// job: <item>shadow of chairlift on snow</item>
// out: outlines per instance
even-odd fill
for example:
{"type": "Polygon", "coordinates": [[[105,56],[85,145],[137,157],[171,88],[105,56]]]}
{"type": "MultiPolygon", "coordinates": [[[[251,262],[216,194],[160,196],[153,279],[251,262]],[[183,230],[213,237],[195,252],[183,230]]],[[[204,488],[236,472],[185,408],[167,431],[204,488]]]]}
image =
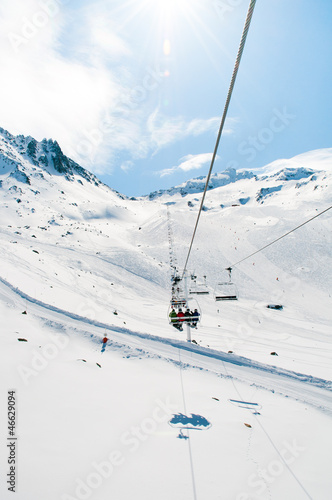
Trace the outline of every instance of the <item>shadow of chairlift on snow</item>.
{"type": "Polygon", "coordinates": [[[180,439],[188,439],[190,436],[183,434],[183,430],[205,430],[209,429],[212,425],[206,418],[200,415],[195,414],[191,414],[191,416],[188,416],[181,413],[177,413],[179,414],[174,414],[170,421],[169,420],[169,425],[180,430],[178,437],[180,439]]]}
{"type": "Polygon", "coordinates": [[[260,404],[256,403],[239,400],[237,400],[229,399],[228,401],[238,407],[241,408],[250,410],[254,415],[260,415],[259,410],[261,410],[262,406],[260,404]]]}

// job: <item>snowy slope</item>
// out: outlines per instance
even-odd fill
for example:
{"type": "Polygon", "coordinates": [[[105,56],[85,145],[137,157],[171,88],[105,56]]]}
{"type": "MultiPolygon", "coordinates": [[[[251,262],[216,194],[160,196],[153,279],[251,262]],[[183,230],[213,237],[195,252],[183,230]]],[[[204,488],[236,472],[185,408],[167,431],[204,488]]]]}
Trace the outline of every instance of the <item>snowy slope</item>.
{"type": "MultiPolygon", "coordinates": [[[[62,154],[59,145],[52,141],[36,141],[1,130],[0,182],[1,224],[0,301],[2,370],[2,400],[6,401],[8,389],[16,388],[19,419],[17,423],[18,468],[17,498],[21,500],[91,498],[198,499],[329,499],[332,486],[329,471],[332,446],[331,235],[331,211],[233,268],[233,279],[239,290],[238,302],[215,302],[213,296],[217,282],[228,278],[225,269],[332,205],[331,175],[332,149],[310,152],[290,160],[281,160],[259,172],[226,171],[213,177],[188,267],[200,278],[206,276],[209,295],[197,297],[202,313],[201,325],[192,334],[196,344],[185,343],[185,337],[167,323],[170,294],[169,229],[173,236],[173,253],[180,268],[184,263],[198,209],[204,179],[194,179],[182,186],[138,199],[129,199],[111,189],[62,154]],[[212,424],[205,430],[182,431],[191,439],[177,439],[180,430],[168,424],[173,414],[198,414],[212,424]],[[105,353],[101,354],[101,338],[106,334],[109,339],[105,353]],[[283,304],[283,310],[267,309],[267,304],[283,304]],[[257,405],[245,406],[228,400],[243,400],[257,405]]],[[[7,452],[4,434],[0,459],[7,473],[7,452]]],[[[0,498],[11,498],[4,482],[0,484],[0,498]]],[[[0,427],[6,429],[5,412],[0,427]]]]}

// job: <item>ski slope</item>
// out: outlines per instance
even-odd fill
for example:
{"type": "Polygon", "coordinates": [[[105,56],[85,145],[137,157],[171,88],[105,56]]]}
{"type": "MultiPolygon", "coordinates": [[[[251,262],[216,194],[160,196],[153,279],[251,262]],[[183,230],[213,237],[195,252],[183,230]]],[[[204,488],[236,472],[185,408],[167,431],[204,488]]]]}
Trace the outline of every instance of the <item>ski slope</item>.
{"type": "MultiPolygon", "coordinates": [[[[198,277],[207,276],[209,295],[196,297],[203,314],[199,328],[192,331],[193,344],[168,323],[168,305],[170,297],[169,223],[172,229],[174,254],[179,265],[183,265],[199,205],[198,181],[192,180],[185,186],[138,199],[122,197],[68,162],[71,170],[64,175],[52,169],[52,148],[37,144],[36,151],[48,151],[48,168],[24,153],[29,138],[14,138],[3,133],[1,188],[0,260],[1,390],[4,410],[1,414],[1,469],[8,473],[7,420],[6,404],[8,391],[15,389],[17,404],[17,456],[16,499],[27,500],[133,498],[156,499],[329,499],[332,485],[329,471],[332,455],[331,234],[331,216],[329,212],[260,253],[234,267],[232,276],[239,290],[238,302],[215,302],[213,296],[217,282],[227,277],[224,270],[331,205],[331,149],[313,152],[267,167],[265,172],[237,174],[231,171],[216,175],[206,202],[189,266],[198,277]],[[182,430],[169,424],[174,415],[181,415],[210,423],[205,427],[182,430]],[[268,304],[283,304],[283,310],[267,309],[268,304]],[[106,335],[109,340],[103,354],[101,340],[106,335]]],[[[0,499],[12,498],[4,479],[0,483],[0,499]]]]}
{"type": "MultiPolygon", "coordinates": [[[[20,499],[47,498],[51,499],[88,498],[103,499],[113,495],[118,498],[196,498],[222,498],[280,498],[287,494],[291,498],[328,498],[330,489],[331,427],[332,405],[331,382],[278,369],[239,357],[192,345],[180,340],[169,340],[128,331],[110,331],[110,342],[104,354],[100,353],[100,339],[104,334],[105,328],[32,304],[28,306],[28,315],[21,315],[27,301],[1,284],[1,316],[3,368],[16,391],[18,403],[18,443],[19,477],[17,495],[20,499]],[[193,474],[191,470],[188,442],[177,438],[180,432],[167,424],[174,413],[202,415],[212,424],[210,429],[189,431],[193,474]],[[230,399],[259,404],[259,414],[231,403],[230,399]],[[24,336],[28,343],[16,341],[24,336]]],[[[1,498],[10,498],[2,485],[1,498]]],[[[2,429],[7,426],[2,414],[2,429]]]]}

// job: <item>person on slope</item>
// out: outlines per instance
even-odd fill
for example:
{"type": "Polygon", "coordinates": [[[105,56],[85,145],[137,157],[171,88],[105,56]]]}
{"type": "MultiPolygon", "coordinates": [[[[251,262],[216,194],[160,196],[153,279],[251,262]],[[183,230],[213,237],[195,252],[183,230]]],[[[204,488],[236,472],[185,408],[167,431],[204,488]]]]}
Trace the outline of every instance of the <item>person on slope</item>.
{"type": "Polygon", "coordinates": [[[105,334],[105,336],[102,340],[102,347],[101,352],[104,352],[106,348],[106,346],[108,339],[106,336],[105,334]]]}

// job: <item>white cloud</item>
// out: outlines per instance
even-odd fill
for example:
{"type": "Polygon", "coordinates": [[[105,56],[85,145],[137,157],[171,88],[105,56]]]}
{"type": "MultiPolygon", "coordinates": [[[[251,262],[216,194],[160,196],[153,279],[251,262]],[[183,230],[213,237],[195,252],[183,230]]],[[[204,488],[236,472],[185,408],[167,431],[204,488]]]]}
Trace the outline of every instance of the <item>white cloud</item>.
{"type": "Polygon", "coordinates": [[[175,173],[179,171],[189,172],[190,171],[199,169],[206,164],[211,162],[212,158],[212,153],[205,153],[201,154],[193,155],[188,155],[184,157],[180,160],[182,162],[178,166],[170,167],[172,168],[165,169],[157,173],[162,177],[175,173]]]}
{"type": "Polygon", "coordinates": [[[121,169],[126,173],[127,173],[134,167],[134,163],[132,161],[128,160],[128,161],[123,162],[121,166],[121,169]]]}
{"type": "Polygon", "coordinates": [[[124,58],[133,54],[128,44],[116,33],[117,28],[111,15],[111,9],[107,9],[107,4],[90,4],[87,8],[83,8],[74,14],[77,16],[76,22],[71,26],[70,36],[67,37],[67,43],[72,53],[78,58],[86,63],[100,66],[101,61],[105,65],[111,62],[122,62],[124,58]]]}
{"type": "Polygon", "coordinates": [[[111,33],[105,34],[100,21],[92,22],[89,16],[80,18],[77,11],[76,23],[67,25],[74,20],[66,10],[70,2],[22,0],[2,0],[0,23],[0,63],[3,76],[0,97],[1,125],[14,134],[21,133],[34,136],[39,140],[45,137],[56,139],[67,154],[73,153],[74,159],[79,160],[80,155],[76,154],[76,145],[85,140],[86,133],[100,129],[104,114],[105,107],[113,107],[125,89],[106,64],[112,47],[112,57],[122,57],[130,52],[125,43],[117,36],[111,33]],[[90,52],[94,57],[82,59],[80,49],[90,43],[90,52]],[[81,36],[75,37],[75,26],[79,26],[79,30],[85,33],[84,44],[81,36]],[[60,42],[65,37],[73,37],[66,46],[66,53],[60,42]],[[98,23],[101,28],[98,32],[98,23]]]}
{"type": "MultiPolygon", "coordinates": [[[[112,2],[104,1],[83,4],[60,0],[0,0],[0,60],[2,79],[0,96],[1,126],[16,134],[33,135],[38,141],[45,137],[56,139],[65,153],[79,163],[98,174],[112,171],[122,151],[131,160],[146,158],[169,146],[184,139],[218,131],[220,117],[205,119],[188,119],[163,115],[155,105],[164,81],[164,73],[158,64],[144,62],[142,67],[136,60],[135,47],[129,47],[118,32],[112,12],[112,2]]],[[[229,126],[225,133],[232,132],[229,126]]],[[[119,8],[123,5],[118,1],[119,8]]]]}
{"type": "MultiPolygon", "coordinates": [[[[205,133],[211,132],[217,134],[220,123],[220,117],[214,117],[207,119],[193,119],[189,122],[182,117],[166,117],[160,114],[157,108],[149,117],[147,123],[147,131],[149,135],[151,143],[151,148],[157,151],[162,148],[172,143],[177,142],[187,137],[196,137],[205,133]]],[[[224,133],[228,134],[232,132],[231,128],[227,128],[224,133]]]]}
{"type": "MultiPolygon", "coordinates": [[[[188,122],[183,118],[156,115],[156,111],[146,119],[146,110],[145,106],[134,108],[129,113],[125,106],[121,106],[121,97],[114,109],[105,110],[104,118],[93,128],[84,127],[84,137],[75,145],[75,149],[70,151],[72,157],[76,158],[78,162],[93,169],[95,173],[100,174],[104,173],[103,166],[115,160],[119,152],[124,152],[131,157],[131,168],[134,159],[143,159],[158,153],[161,149],[176,143],[187,137],[193,137],[212,131],[217,133],[219,119],[215,118],[204,120],[199,118],[188,122]]],[[[198,155],[196,160],[189,158],[185,158],[183,167],[174,167],[174,169],[189,170],[200,168],[197,163],[199,161],[204,162],[204,155],[198,155]]]]}

